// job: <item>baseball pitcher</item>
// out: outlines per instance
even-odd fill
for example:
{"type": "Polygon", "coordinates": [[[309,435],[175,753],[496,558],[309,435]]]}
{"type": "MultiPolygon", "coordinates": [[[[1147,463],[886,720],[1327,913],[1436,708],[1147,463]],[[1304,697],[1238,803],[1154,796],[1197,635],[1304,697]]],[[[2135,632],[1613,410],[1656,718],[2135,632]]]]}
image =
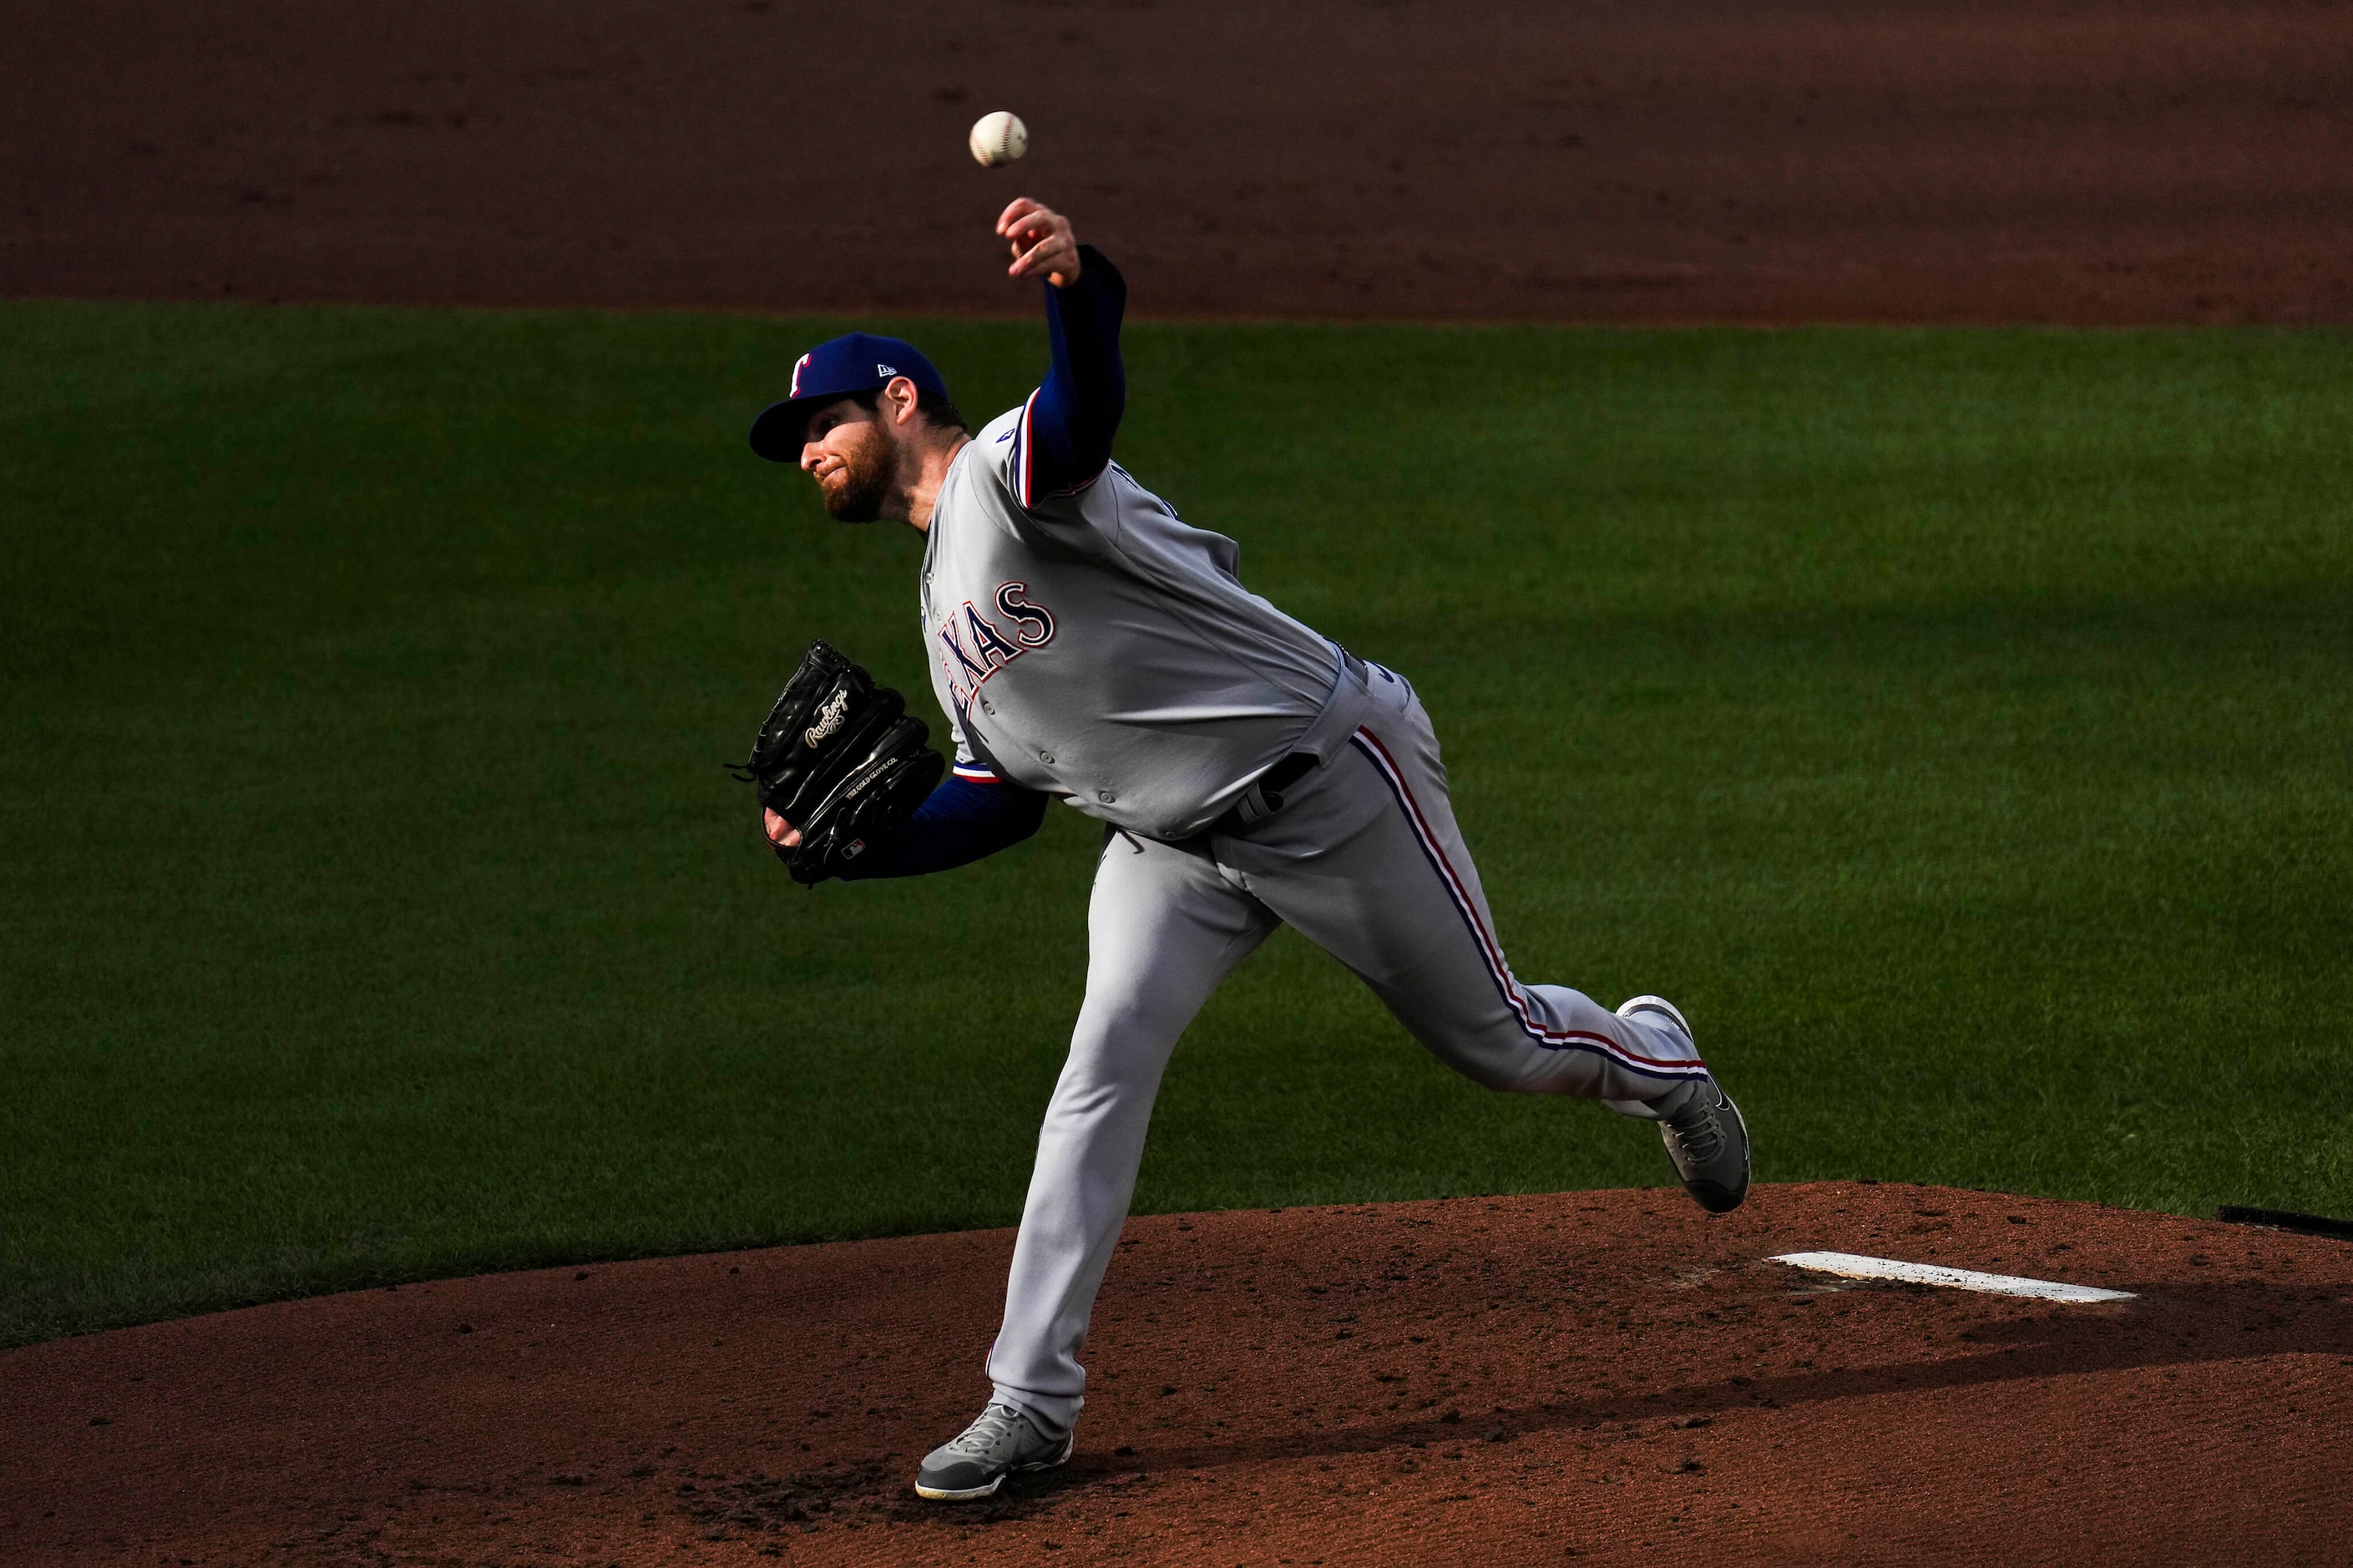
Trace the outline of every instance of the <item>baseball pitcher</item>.
{"type": "Polygon", "coordinates": [[[923,747],[925,727],[843,657],[818,644],[764,729],[751,762],[771,842],[799,880],[906,877],[966,864],[1029,837],[1056,800],[1105,825],[1089,914],[1090,959],[1082,1009],[1042,1127],[989,1372],[994,1393],[969,1429],[923,1458],[914,1484],[923,1498],[952,1501],[992,1495],[1011,1473],[1059,1465],[1071,1454],[1086,1382],[1080,1356],[1092,1304],[1127,1212],[1155,1091],[1176,1041],[1219,982],[1285,921],[1354,970],[1423,1046],[1458,1072],[1497,1090],[1583,1096],[1657,1123],[1682,1184],[1709,1211],[1731,1211],[1749,1185],[1748,1133],[1672,1004],[1644,994],[1609,1010],[1576,990],[1515,978],[1451,808],[1437,736],[1409,680],[1336,645],[1242,586],[1233,542],[1191,526],[1111,458],[1124,405],[1122,276],[1062,216],[1024,198],[1000,216],[1013,278],[1042,280],[1051,369],[1030,397],[972,434],[932,363],[905,342],[855,333],[814,347],[796,366],[788,396],[762,411],[750,431],[754,452],[809,474],[835,520],[903,521],[926,536],[918,592],[933,688],[955,747],[952,771],[923,747]]]}

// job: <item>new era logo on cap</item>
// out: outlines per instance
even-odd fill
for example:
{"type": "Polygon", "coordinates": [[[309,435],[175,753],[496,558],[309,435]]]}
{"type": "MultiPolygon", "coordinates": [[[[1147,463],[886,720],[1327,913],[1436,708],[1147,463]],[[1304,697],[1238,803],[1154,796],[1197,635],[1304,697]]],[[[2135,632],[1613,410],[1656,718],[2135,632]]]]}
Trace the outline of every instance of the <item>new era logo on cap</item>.
{"type": "Polygon", "coordinates": [[[786,398],[770,405],[754,420],[750,437],[754,451],[764,458],[781,462],[797,462],[805,438],[808,416],[826,404],[848,395],[877,391],[902,375],[922,390],[947,397],[944,382],[925,356],[905,341],[853,332],[824,342],[800,356],[794,365],[786,398]]]}

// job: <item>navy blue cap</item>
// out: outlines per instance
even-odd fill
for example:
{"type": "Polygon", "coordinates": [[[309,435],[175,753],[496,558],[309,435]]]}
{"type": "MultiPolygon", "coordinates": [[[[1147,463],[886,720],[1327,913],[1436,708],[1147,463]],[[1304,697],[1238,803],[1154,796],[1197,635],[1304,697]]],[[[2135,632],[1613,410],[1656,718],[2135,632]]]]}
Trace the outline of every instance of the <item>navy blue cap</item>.
{"type": "Polygon", "coordinates": [[[946,385],[928,359],[903,340],[855,332],[828,341],[801,356],[795,367],[787,397],[765,408],[751,426],[750,443],[756,455],[775,462],[798,463],[808,416],[825,404],[852,394],[878,391],[897,377],[905,376],[920,389],[947,397],[946,385]]]}

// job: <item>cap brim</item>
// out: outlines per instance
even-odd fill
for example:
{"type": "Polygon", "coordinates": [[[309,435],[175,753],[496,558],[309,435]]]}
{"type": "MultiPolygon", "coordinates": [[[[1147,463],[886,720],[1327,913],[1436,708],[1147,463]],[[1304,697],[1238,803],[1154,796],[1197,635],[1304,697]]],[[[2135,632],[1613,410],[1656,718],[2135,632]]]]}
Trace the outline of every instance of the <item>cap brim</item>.
{"type": "Polygon", "coordinates": [[[756,455],[773,462],[797,464],[806,440],[807,419],[818,408],[845,395],[783,400],[769,405],[757,416],[750,427],[749,443],[756,455]]]}

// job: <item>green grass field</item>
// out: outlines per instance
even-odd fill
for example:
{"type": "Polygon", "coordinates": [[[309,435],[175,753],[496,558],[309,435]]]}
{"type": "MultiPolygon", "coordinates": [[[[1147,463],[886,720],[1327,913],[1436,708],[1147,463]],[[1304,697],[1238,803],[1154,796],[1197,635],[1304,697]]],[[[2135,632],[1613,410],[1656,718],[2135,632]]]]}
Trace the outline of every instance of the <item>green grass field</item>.
{"type": "MultiPolygon", "coordinates": [[[[17,304],[0,306],[6,599],[0,889],[0,1342],[311,1290],[578,1259],[1009,1223],[1081,985],[1093,827],[1072,811],[1002,858],[927,881],[798,890],[764,852],[733,759],[809,637],[833,637],[911,693],[929,691],[913,616],[912,531],[829,524],[799,478],[751,458],[742,430],[823,322],[732,318],[17,304]]],[[[2319,332],[1795,331],[1138,326],[1123,460],[1197,522],[1239,537],[1252,587],[1418,682],[1448,744],[1458,805],[1523,976],[1683,1001],[1756,1129],[1760,1180],[1877,1175],[2195,1211],[2222,1201],[2353,1212],[2353,336],[2319,332]]],[[[1329,959],[1285,935],[1244,967],[1178,1050],[1138,1196],[1155,1210],[1662,1183],[1654,1133],[1591,1105],[1493,1096],[1437,1068],[1329,959]]],[[[1041,333],[1022,323],[911,323],[976,415],[1013,403],[1041,367],[1041,333]]]]}

